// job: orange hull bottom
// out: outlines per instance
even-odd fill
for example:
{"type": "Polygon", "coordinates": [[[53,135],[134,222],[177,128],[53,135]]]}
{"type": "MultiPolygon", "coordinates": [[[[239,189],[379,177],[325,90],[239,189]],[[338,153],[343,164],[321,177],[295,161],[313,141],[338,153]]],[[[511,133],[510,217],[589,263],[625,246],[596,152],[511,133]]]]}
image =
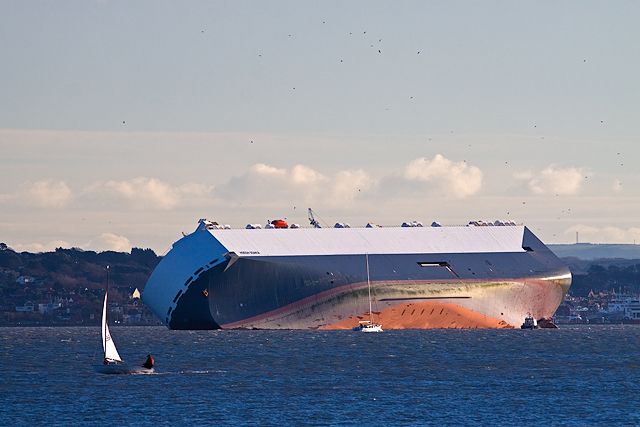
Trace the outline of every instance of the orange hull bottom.
{"type": "MultiPolygon", "coordinates": [[[[374,322],[382,324],[383,329],[440,329],[445,328],[464,329],[489,328],[493,329],[514,327],[502,320],[487,316],[473,311],[455,304],[430,301],[425,302],[400,304],[385,309],[380,312],[374,312],[374,322]]],[[[353,316],[329,325],[324,325],[319,329],[332,330],[351,329],[356,326],[360,320],[368,320],[368,314],[353,316]]]]}

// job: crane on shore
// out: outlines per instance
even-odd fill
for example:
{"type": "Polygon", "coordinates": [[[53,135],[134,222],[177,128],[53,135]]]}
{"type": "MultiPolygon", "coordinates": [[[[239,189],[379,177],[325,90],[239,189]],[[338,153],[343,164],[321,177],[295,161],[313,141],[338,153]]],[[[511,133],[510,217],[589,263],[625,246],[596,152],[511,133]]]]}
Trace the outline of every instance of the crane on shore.
{"type": "Polygon", "coordinates": [[[311,208],[308,208],[308,217],[310,224],[311,225],[315,228],[322,228],[319,222],[315,219],[314,214],[311,208]]]}

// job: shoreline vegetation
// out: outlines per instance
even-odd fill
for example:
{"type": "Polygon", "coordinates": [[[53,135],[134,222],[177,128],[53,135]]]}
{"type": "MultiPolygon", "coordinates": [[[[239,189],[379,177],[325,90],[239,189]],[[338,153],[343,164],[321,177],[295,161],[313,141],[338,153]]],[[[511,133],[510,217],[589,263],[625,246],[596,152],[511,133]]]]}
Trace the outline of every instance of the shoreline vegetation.
{"type": "Polygon", "coordinates": [[[106,266],[110,266],[111,277],[109,315],[115,325],[159,325],[158,321],[140,300],[140,295],[149,276],[161,258],[151,249],[134,248],[128,253],[110,251],[100,252],[88,251],[76,248],[68,249],[58,248],[52,252],[32,253],[15,251],[5,244],[0,242],[0,326],[95,326],[100,324],[100,314],[107,281],[106,266]]]}

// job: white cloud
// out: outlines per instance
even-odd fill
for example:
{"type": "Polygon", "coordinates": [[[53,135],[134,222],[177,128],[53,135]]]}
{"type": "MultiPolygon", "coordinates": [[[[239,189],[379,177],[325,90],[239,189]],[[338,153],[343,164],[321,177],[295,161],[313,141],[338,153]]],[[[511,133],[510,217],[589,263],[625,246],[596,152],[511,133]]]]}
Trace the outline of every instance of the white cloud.
{"type": "Polygon", "coordinates": [[[131,205],[135,207],[151,207],[166,210],[174,208],[186,200],[196,199],[207,199],[210,195],[213,188],[214,187],[196,183],[189,183],[177,186],[168,184],[156,178],[143,177],[139,177],[128,180],[121,181],[111,180],[104,183],[96,183],[88,187],[86,193],[93,193],[99,196],[107,196],[126,201],[131,205]]]}
{"type": "Polygon", "coordinates": [[[295,184],[304,185],[313,185],[326,182],[328,180],[325,176],[311,168],[300,164],[293,167],[291,171],[291,176],[292,180],[295,184]]]}
{"type": "Polygon", "coordinates": [[[138,177],[128,181],[109,181],[104,184],[104,188],[125,199],[134,202],[150,203],[155,206],[161,209],[169,209],[175,206],[178,200],[178,195],[175,189],[167,184],[155,178],[138,177]]]}
{"type": "Polygon", "coordinates": [[[364,170],[349,170],[341,171],[332,176],[328,176],[306,165],[298,164],[289,169],[276,167],[262,163],[252,165],[246,173],[232,178],[224,185],[220,186],[216,194],[223,200],[246,204],[277,207],[280,209],[291,204],[302,203],[311,204],[315,206],[328,205],[334,206],[351,201],[366,190],[371,188],[374,182],[364,170]]]}
{"type": "Polygon", "coordinates": [[[570,195],[576,194],[580,191],[586,171],[581,168],[571,167],[563,168],[553,165],[551,165],[536,174],[528,172],[518,174],[513,176],[517,179],[526,180],[530,191],[535,194],[547,194],[570,195]]]}
{"type": "Polygon", "coordinates": [[[298,185],[313,185],[327,181],[326,177],[317,171],[307,166],[300,164],[296,165],[289,171],[283,168],[279,168],[262,163],[252,165],[249,173],[263,178],[281,180],[298,185]]]}
{"type": "Polygon", "coordinates": [[[63,240],[55,240],[44,243],[37,242],[24,244],[15,244],[10,246],[17,251],[40,252],[49,252],[53,251],[57,248],[65,248],[78,247],[86,250],[101,251],[110,250],[120,252],[130,252],[132,247],[130,240],[124,236],[106,232],[86,243],[79,245],[75,245],[63,240]]]}
{"type": "Polygon", "coordinates": [[[98,238],[93,240],[89,243],[85,245],[85,248],[95,250],[110,250],[120,252],[130,252],[132,247],[130,240],[124,236],[112,233],[102,233],[98,238]]]}
{"type": "Polygon", "coordinates": [[[354,200],[359,194],[370,189],[374,184],[374,180],[364,171],[360,169],[356,170],[348,170],[339,172],[334,179],[332,193],[332,200],[337,203],[341,203],[354,200]]]}
{"type": "MultiPolygon", "coordinates": [[[[225,201],[238,200],[250,202],[253,201],[260,203],[272,201],[279,201],[283,197],[287,197],[292,190],[296,183],[287,169],[276,167],[262,163],[252,165],[245,173],[232,177],[224,184],[219,189],[218,193],[225,201]]],[[[297,179],[304,179],[302,172],[297,179]]]]}
{"type": "Polygon", "coordinates": [[[44,180],[33,182],[28,182],[22,185],[22,193],[29,204],[39,207],[48,208],[61,208],[67,205],[72,199],[72,192],[68,185],[63,181],[44,180]]]}
{"type": "Polygon", "coordinates": [[[261,163],[257,163],[259,164],[254,164],[251,168],[251,172],[252,172],[258,175],[262,175],[280,177],[285,177],[288,172],[284,169],[277,168],[272,166],[261,163]]]}
{"type": "Polygon", "coordinates": [[[440,154],[436,154],[432,160],[424,157],[418,158],[412,161],[405,167],[404,174],[404,178],[410,181],[415,181],[428,183],[436,188],[445,194],[450,195],[456,198],[463,198],[474,194],[478,192],[482,186],[483,173],[478,167],[469,165],[465,162],[454,162],[446,158],[440,154]]]}
{"type": "Polygon", "coordinates": [[[10,245],[15,251],[20,252],[25,251],[34,253],[41,252],[50,252],[60,247],[65,248],[69,248],[72,246],[68,242],[61,240],[55,240],[50,242],[42,243],[38,243],[16,244],[10,245]]]}

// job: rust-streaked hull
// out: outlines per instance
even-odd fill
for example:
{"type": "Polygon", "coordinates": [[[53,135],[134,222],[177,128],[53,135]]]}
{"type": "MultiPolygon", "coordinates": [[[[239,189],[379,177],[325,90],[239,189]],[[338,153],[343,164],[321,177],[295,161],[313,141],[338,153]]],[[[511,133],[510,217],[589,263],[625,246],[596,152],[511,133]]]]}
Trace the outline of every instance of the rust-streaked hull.
{"type": "MultiPolygon", "coordinates": [[[[471,328],[494,328],[519,327],[525,317],[530,314],[537,319],[548,319],[552,317],[570,286],[570,277],[565,276],[545,279],[533,279],[524,281],[508,280],[493,282],[476,281],[472,282],[372,282],[375,321],[383,324],[385,329],[471,328]]],[[[257,316],[221,326],[227,328],[296,329],[312,328],[329,329],[350,329],[357,326],[359,320],[367,319],[368,295],[366,283],[360,283],[350,286],[342,292],[324,296],[318,296],[257,316]]]]}
{"type": "MultiPolygon", "coordinates": [[[[326,254],[310,253],[271,255],[255,250],[236,254],[208,231],[197,231],[178,242],[155,270],[144,291],[143,299],[171,329],[257,328],[272,329],[349,329],[369,310],[365,263],[365,246],[362,253],[326,254]]],[[[457,231],[451,236],[461,248],[461,252],[440,252],[401,253],[396,246],[392,253],[368,253],[374,309],[380,316],[384,329],[421,328],[462,328],[519,327],[528,314],[540,319],[552,317],[570,286],[571,275],[567,267],[524,226],[519,236],[511,230],[502,237],[494,230],[487,230],[487,240],[502,238],[510,245],[506,250],[504,241],[493,245],[495,251],[485,250],[474,241],[476,251],[465,250],[465,238],[482,238],[483,230],[457,231]]],[[[240,237],[250,243],[254,234],[250,231],[240,237]]],[[[287,243],[294,244],[295,230],[291,230],[287,243]]],[[[438,234],[441,241],[450,237],[445,230],[438,234]]],[[[274,239],[285,235],[275,231],[274,239]]],[[[356,237],[361,238],[373,235],[362,233],[356,237]]],[[[422,232],[428,239],[432,234],[422,232]]]]}

